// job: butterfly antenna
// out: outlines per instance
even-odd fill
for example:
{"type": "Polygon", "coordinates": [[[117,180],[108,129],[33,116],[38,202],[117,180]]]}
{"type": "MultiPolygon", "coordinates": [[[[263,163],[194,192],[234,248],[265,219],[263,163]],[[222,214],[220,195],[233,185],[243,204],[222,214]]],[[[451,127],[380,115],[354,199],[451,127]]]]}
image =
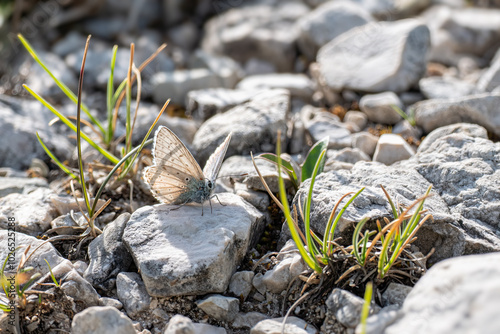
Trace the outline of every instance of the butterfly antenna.
{"type": "Polygon", "coordinates": [[[234,174],[230,175],[218,176],[217,179],[229,177],[238,177],[250,175],[248,173],[244,173],[242,174],[234,174]]]}

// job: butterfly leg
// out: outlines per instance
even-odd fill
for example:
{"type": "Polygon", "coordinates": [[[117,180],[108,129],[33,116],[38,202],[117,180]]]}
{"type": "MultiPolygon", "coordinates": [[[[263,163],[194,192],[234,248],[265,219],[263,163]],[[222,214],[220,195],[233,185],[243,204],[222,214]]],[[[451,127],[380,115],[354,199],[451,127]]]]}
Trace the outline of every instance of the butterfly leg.
{"type": "Polygon", "coordinates": [[[225,204],[221,203],[220,199],[218,198],[217,194],[215,194],[211,197],[215,197],[218,201],[220,205],[225,206],[227,206],[225,204]]]}

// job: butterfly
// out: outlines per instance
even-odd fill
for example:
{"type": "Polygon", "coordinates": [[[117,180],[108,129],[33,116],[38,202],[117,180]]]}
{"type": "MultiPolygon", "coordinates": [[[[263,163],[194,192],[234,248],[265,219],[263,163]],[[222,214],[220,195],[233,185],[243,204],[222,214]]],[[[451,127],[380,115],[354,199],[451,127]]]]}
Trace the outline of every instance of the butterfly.
{"type": "Polygon", "coordinates": [[[153,165],[149,167],[145,168],[143,176],[145,181],[149,186],[156,199],[166,204],[180,205],[181,206],[193,202],[202,203],[202,216],[203,214],[203,203],[208,200],[212,209],[211,200],[216,183],[216,179],[230,142],[232,133],[231,132],[209,158],[203,170],[201,168],[187,148],[175,134],[171,130],[164,126],[160,126],[155,134],[153,150],[153,165]]]}

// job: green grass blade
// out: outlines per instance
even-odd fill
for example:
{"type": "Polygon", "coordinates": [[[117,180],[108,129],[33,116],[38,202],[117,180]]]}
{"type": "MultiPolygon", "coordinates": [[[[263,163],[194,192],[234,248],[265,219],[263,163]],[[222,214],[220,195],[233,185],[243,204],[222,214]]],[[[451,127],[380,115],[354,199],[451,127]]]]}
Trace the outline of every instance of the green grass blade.
{"type": "Polygon", "coordinates": [[[49,263],[46,259],[44,259],[47,264],[49,269],[50,275],[55,285],[55,286],[59,287],[59,284],[56,279],[54,275],[51,267],[49,263]]]}
{"type": "MultiPolygon", "coordinates": [[[[70,120],[56,110],[53,106],[40,96],[32,90],[26,85],[22,86],[34,97],[46,107],[53,113],[66,125],[71,129],[76,132],[78,128],[70,120]]],[[[87,141],[90,145],[98,151],[112,163],[115,164],[120,160],[108,151],[102,148],[98,145],[83,132],[81,134],[83,139],[87,141]]]]}
{"type": "Polygon", "coordinates": [[[106,145],[110,144],[113,138],[113,125],[112,123],[113,117],[114,99],[113,101],[114,87],[113,83],[114,77],[114,72],[116,60],[118,46],[116,44],[113,48],[113,50],[110,68],[110,75],[108,80],[107,91],[107,123],[108,129],[105,137],[105,141],[106,145]]]}
{"type": "Polygon", "coordinates": [[[302,167],[301,178],[301,182],[303,182],[307,179],[311,177],[314,170],[318,161],[320,161],[319,168],[317,172],[318,174],[322,172],[324,167],[325,161],[324,155],[322,152],[327,150],[329,141],[329,137],[327,136],[320,141],[313,145],[308,153],[306,158],[302,167]]]}
{"type": "MultiPolygon", "coordinates": [[[[33,48],[25,38],[20,34],[18,34],[18,38],[29,53],[32,57],[46,72],[50,76],[65,95],[69,98],[76,104],[77,102],[77,96],[62,82],[58,79],[54,75],[47,67],[37,54],[33,48]]],[[[99,120],[92,116],[89,110],[86,106],[82,105],[82,109],[89,118],[100,130],[103,136],[105,135],[105,131],[102,125],[99,120]]]]}
{"type": "Polygon", "coordinates": [[[345,212],[350,205],[361,193],[365,188],[366,187],[363,187],[355,194],[349,200],[342,208],[335,218],[334,222],[331,226],[331,230],[327,231],[329,236],[327,244],[330,245],[333,239],[334,232],[338,223],[345,212]]]}
{"type": "MultiPolygon", "coordinates": [[[[316,259],[311,256],[307,251],[304,246],[296,229],[290,210],[287,197],[283,178],[281,176],[281,159],[278,159],[278,167],[279,189],[280,197],[284,210],[284,214],[293,239],[303,259],[308,266],[312,269],[318,273],[322,272],[321,266],[317,263],[316,259]]],[[[281,134],[278,132],[277,149],[277,156],[280,157],[281,149],[281,142],[280,138],[281,134]]]]}
{"type": "Polygon", "coordinates": [[[353,234],[352,244],[353,248],[353,253],[358,262],[361,266],[365,266],[365,254],[364,250],[360,255],[359,250],[359,235],[361,230],[368,220],[368,218],[363,218],[356,226],[354,231],[353,234]]]}
{"type": "Polygon", "coordinates": [[[310,182],[309,191],[307,196],[305,205],[304,222],[306,238],[306,241],[309,251],[314,258],[318,251],[313,243],[312,244],[310,229],[310,216],[312,201],[312,196],[315,179],[320,168],[321,161],[326,153],[326,148],[320,154],[318,159],[316,160],[316,164],[312,173],[310,182]]]}
{"type": "Polygon", "coordinates": [[[372,298],[373,290],[373,286],[372,282],[368,282],[366,286],[364,297],[364,302],[362,310],[360,324],[361,322],[361,334],[366,334],[367,320],[367,319],[369,315],[370,306],[372,298]]]}
{"type": "Polygon", "coordinates": [[[76,180],[78,180],[78,177],[69,170],[66,166],[61,163],[53,153],[49,150],[40,137],[37,131],[36,135],[39,142],[46,153],[58,167],[71,177],[76,180]]]}
{"type": "Polygon", "coordinates": [[[411,110],[410,115],[407,114],[401,109],[397,106],[395,105],[391,105],[391,106],[401,117],[409,122],[411,126],[416,126],[416,122],[413,116],[414,116],[414,112],[412,111],[411,110]]]}
{"type": "MultiPolygon", "coordinates": [[[[288,161],[282,158],[279,158],[281,161],[282,166],[292,182],[296,190],[298,187],[299,181],[295,170],[294,169],[292,164],[288,161]]],[[[260,154],[257,158],[261,158],[261,159],[274,163],[276,166],[278,162],[278,158],[275,154],[269,153],[262,153],[264,154],[260,154]]]]}

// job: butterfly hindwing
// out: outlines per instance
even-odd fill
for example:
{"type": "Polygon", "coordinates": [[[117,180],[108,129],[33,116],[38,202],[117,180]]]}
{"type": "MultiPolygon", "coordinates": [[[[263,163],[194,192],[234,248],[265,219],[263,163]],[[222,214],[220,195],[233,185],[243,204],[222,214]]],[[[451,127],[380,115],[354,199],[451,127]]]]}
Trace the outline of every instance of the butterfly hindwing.
{"type": "Polygon", "coordinates": [[[225,139],[221,145],[219,145],[212,155],[208,159],[203,171],[204,176],[214,184],[220,169],[229,145],[231,139],[232,133],[229,134],[225,139]]]}

